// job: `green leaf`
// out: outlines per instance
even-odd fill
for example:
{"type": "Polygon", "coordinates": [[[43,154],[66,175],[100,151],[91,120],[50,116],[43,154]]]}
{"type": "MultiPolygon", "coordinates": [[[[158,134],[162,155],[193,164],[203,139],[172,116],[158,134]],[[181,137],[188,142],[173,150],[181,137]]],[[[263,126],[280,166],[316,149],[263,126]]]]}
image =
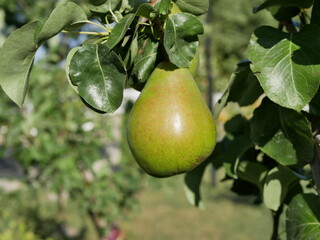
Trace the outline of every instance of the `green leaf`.
{"type": "Polygon", "coordinates": [[[241,135],[236,137],[232,140],[231,141],[227,141],[225,147],[225,153],[223,157],[223,165],[226,171],[227,175],[233,178],[236,178],[235,168],[237,160],[248,150],[253,147],[253,143],[248,135],[241,135]]]}
{"type": "Polygon", "coordinates": [[[263,92],[263,91],[256,77],[252,72],[250,68],[250,61],[243,61],[238,64],[236,71],[232,74],[228,88],[226,90],[215,106],[214,111],[214,116],[216,120],[220,113],[225,106],[229,102],[238,102],[240,106],[246,106],[254,103],[257,99],[263,92]]]}
{"type": "Polygon", "coordinates": [[[200,0],[202,1],[196,0],[176,0],[175,2],[182,12],[186,12],[190,13],[194,15],[200,15],[208,11],[209,5],[209,0],[200,0]]]}
{"type": "Polygon", "coordinates": [[[0,84],[5,93],[19,106],[21,107],[24,101],[26,95],[28,84],[29,77],[37,47],[34,41],[34,34],[37,26],[37,22],[34,22],[27,24],[13,32],[4,43],[0,50],[0,84]]]}
{"type": "Polygon", "coordinates": [[[307,25],[300,32],[291,34],[286,33],[271,27],[259,27],[252,36],[248,49],[249,58],[252,62],[251,68],[256,75],[262,87],[267,95],[271,100],[284,107],[291,108],[300,111],[305,105],[309,103],[318,90],[320,81],[319,75],[320,69],[320,53],[318,50],[320,46],[320,27],[313,25],[307,25]]]}
{"type": "Polygon", "coordinates": [[[296,7],[289,6],[289,7],[274,6],[267,9],[269,10],[269,11],[277,21],[287,21],[289,20],[300,13],[301,11],[302,10],[296,7]]]}
{"type": "Polygon", "coordinates": [[[122,0],[89,0],[87,4],[88,8],[92,11],[100,13],[107,13],[114,10],[118,8],[120,8],[121,4],[122,4],[122,0]]]}
{"type": "Polygon", "coordinates": [[[286,212],[286,226],[287,240],[313,240],[320,239],[320,198],[313,194],[300,194],[293,198],[286,212]]]}
{"type": "Polygon", "coordinates": [[[292,171],[287,168],[282,166],[278,166],[270,170],[265,180],[265,182],[263,190],[263,196],[264,202],[267,208],[268,208],[275,211],[282,205],[289,190],[290,186],[294,181],[298,180],[297,176],[292,173],[292,171]]]}
{"type": "Polygon", "coordinates": [[[98,44],[87,44],[78,49],[73,56],[70,64],[69,73],[73,85],[76,85],[80,96],[91,106],[99,111],[111,113],[115,111],[120,105],[122,101],[125,81],[126,79],[125,70],[121,61],[118,56],[104,45],[98,44]]]}
{"type": "Polygon", "coordinates": [[[303,108],[303,112],[304,111],[310,114],[320,116],[320,91],[319,89],[317,93],[314,97],[310,103],[303,108]]]}
{"type": "Polygon", "coordinates": [[[68,2],[68,3],[57,6],[50,15],[46,21],[39,25],[35,34],[35,40],[38,46],[42,44],[46,40],[54,36],[60,32],[65,29],[71,29],[75,26],[79,27],[79,24],[84,24],[87,20],[85,12],[76,4],[72,2],[68,2]]]}
{"type": "Polygon", "coordinates": [[[78,87],[73,84],[72,83],[70,76],[70,67],[71,61],[74,55],[80,48],[81,47],[76,47],[72,49],[71,49],[68,54],[66,60],[65,69],[68,81],[68,82],[73,89],[77,92],[78,95],[79,93],[77,88],[78,87]]]}
{"type": "Polygon", "coordinates": [[[257,186],[262,194],[263,188],[266,177],[269,169],[261,163],[248,161],[240,161],[237,167],[236,172],[237,177],[241,179],[249,182],[257,186]]]}
{"type": "Polygon", "coordinates": [[[169,14],[171,10],[173,5],[171,1],[172,0],[163,0],[161,1],[155,5],[155,9],[157,10],[159,16],[163,15],[167,15],[169,14]]]}
{"type": "Polygon", "coordinates": [[[111,50],[122,40],[130,26],[133,21],[135,17],[135,14],[128,14],[122,18],[114,27],[111,32],[107,41],[106,46],[111,50]]]}
{"type": "Polygon", "coordinates": [[[235,178],[237,177],[235,173],[236,163],[244,153],[254,146],[250,138],[249,134],[250,128],[248,120],[247,120],[240,115],[238,115],[229,120],[225,125],[225,130],[227,134],[221,142],[218,142],[216,147],[211,157],[213,165],[217,168],[222,164],[224,167],[228,176],[235,178]]]}
{"type": "Polygon", "coordinates": [[[312,160],[313,154],[313,143],[310,123],[307,120],[304,115],[293,110],[283,108],[273,103],[269,99],[264,99],[260,107],[255,110],[254,115],[251,121],[251,138],[261,149],[266,154],[284,166],[297,165],[303,166],[312,160]]]}
{"type": "Polygon", "coordinates": [[[195,55],[198,45],[198,35],[203,33],[203,27],[201,22],[194,15],[187,13],[178,13],[173,15],[169,18],[167,18],[165,27],[164,36],[164,46],[167,53],[169,57],[170,61],[179,67],[188,67],[190,63],[195,55]]]}
{"type": "Polygon", "coordinates": [[[139,83],[143,83],[146,82],[153,71],[155,67],[157,58],[158,49],[159,43],[153,41],[149,38],[145,39],[141,39],[144,40],[139,42],[139,49],[138,54],[134,61],[134,66],[131,74],[134,79],[139,83]]]}
{"type": "Polygon", "coordinates": [[[194,206],[198,207],[202,209],[203,209],[203,203],[201,198],[200,187],[203,175],[207,166],[211,161],[211,159],[209,158],[206,160],[194,169],[186,174],[184,180],[185,184],[184,187],[185,193],[189,202],[194,206]]]}
{"type": "Polygon", "coordinates": [[[267,0],[262,4],[254,9],[254,13],[256,13],[259,11],[272,6],[292,6],[302,8],[308,8],[312,6],[313,2],[313,0],[302,0],[304,1],[298,0],[267,0]]]}
{"type": "Polygon", "coordinates": [[[148,3],[145,3],[140,5],[136,12],[136,16],[139,16],[144,17],[149,20],[153,20],[154,17],[152,17],[152,13],[156,12],[155,11],[154,7],[152,6],[148,3]]]}

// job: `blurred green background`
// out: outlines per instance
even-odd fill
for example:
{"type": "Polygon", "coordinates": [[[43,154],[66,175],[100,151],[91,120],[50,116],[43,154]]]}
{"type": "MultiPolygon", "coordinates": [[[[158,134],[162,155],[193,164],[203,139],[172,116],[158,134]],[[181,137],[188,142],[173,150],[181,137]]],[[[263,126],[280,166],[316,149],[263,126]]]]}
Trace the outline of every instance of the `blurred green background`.
{"type": "MultiPolygon", "coordinates": [[[[221,240],[260,240],[267,239],[271,232],[271,214],[260,204],[252,204],[256,201],[250,196],[239,196],[232,192],[228,181],[221,181],[224,177],[224,172],[218,171],[213,179],[210,171],[206,173],[202,189],[204,196],[205,210],[200,210],[189,205],[183,191],[183,175],[167,179],[155,179],[142,173],[133,159],[126,143],[125,128],[126,120],[132,105],[131,99],[136,97],[138,93],[130,92],[120,111],[115,114],[100,115],[86,108],[69,86],[64,71],[64,60],[69,49],[75,45],[80,43],[78,37],[60,34],[45,44],[38,55],[30,79],[29,89],[26,101],[22,110],[14,105],[0,89],[0,240],[31,240],[50,239],[113,240],[117,239],[142,240],[182,239],[221,240]],[[219,184],[214,185],[213,180],[219,184]]],[[[208,85],[205,66],[206,51],[210,51],[212,58],[210,64],[213,73],[214,90],[218,93],[225,89],[238,61],[246,57],[245,49],[252,31],[257,25],[274,23],[267,13],[252,14],[252,8],[261,2],[257,0],[214,0],[212,6],[213,13],[211,23],[205,25],[205,35],[201,38],[200,53],[200,67],[197,82],[206,95],[208,85]],[[211,42],[210,48],[205,48],[204,42],[209,37],[211,42]]],[[[27,22],[47,17],[55,6],[66,1],[32,0],[0,0],[0,47],[9,34],[27,22]]],[[[251,109],[241,109],[235,105],[231,105],[222,114],[218,123],[219,136],[223,135],[222,123],[240,111],[250,114],[251,109]]],[[[84,6],[85,1],[74,1],[84,6]]]]}

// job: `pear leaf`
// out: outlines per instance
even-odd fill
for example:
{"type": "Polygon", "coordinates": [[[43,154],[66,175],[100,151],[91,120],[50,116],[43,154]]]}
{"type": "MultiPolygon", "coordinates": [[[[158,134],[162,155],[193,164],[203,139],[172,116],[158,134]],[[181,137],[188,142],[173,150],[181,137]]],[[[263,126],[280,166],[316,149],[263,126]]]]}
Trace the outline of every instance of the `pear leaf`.
{"type": "Polygon", "coordinates": [[[140,41],[138,54],[134,61],[134,66],[131,74],[139,83],[143,83],[147,81],[154,69],[156,65],[156,63],[158,48],[159,43],[153,41],[149,38],[145,39],[142,40],[144,41],[140,41]]]}
{"type": "Polygon", "coordinates": [[[86,16],[82,9],[74,3],[70,2],[59,6],[51,13],[51,15],[47,21],[33,22],[25,25],[11,34],[0,49],[0,85],[6,93],[17,105],[21,107],[24,101],[27,91],[29,77],[32,67],[35,54],[37,50],[44,41],[52,37],[62,31],[63,29],[74,26],[74,25],[87,20],[86,16]]]}
{"type": "Polygon", "coordinates": [[[118,56],[104,45],[100,44],[87,44],[78,49],[74,54],[71,60],[69,68],[69,73],[72,84],[76,86],[79,94],[90,106],[99,111],[110,113],[115,111],[120,105],[122,101],[124,86],[126,78],[125,70],[123,66],[122,62],[118,56]]]}
{"type": "Polygon", "coordinates": [[[53,10],[48,19],[40,24],[39,25],[35,34],[35,40],[38,46],[42,44],[46,40],[54,36],[60,32],[65,29],[72,29],[74,26],[79,27],[79,25],[86,23],[87,19],[86,15],[82,8],[76,4],[72,2],[67,2],[69,3],[59,5],[53,10]]]}
{"type": "Polygon", "coordinates": [[[312,6],[313,2],[313,0],[302,0],[304,1],[298,0],[267,0],[259,6],[255,8],[254,9],[254,13],[256,13],[259,11],[272,6],[292,6],[302,8],[308,8],[312,6]]]}
{"type": "Polygon", "coordinates": [[[320,90],[319,90],[310,103],[303,108],[303,112],[304,111],[310,114],[320,116],[320,90]]]}
{"type": "Polygon", "coordinates": [[[161,1],[155,5],[155,8],[157,12],[159,17],[161,17],[162,14],[164,16],[169,14],[171,9],[172,9],[172,5],[171,0],[163,0],[161,1]]]}
{"type": "Polygon", "coordinates": [[[275,211],[281,206],[285,199],[287,193],[288,193],[290,186],[294,181],[298,180],[298,178],[292,171],[287,168],[282,166],[278,166],[270,170],[265,180],[265,183],[263,189],[263,196],[264,202],[267,207],[268,208],[275,211]]]}
{"type": "Polygon", "coordinates": [[[209,0],[201,0],[203,1],[195,0],[176,0],[175,2],[176,4],[182,12],[186,12],[190,13],[194,15],[199,15],[203,14],[208,11],[209,5],[209,0]]]}
{"type": "Polygon", "coordinates": [[[313,194],[300,194],[295,196],[290,203],[286,212],[286,224],[287,240],[293,240],[320,239],[320,201],[319,197],[313,194]]]}
{"type": "Polygon", "coordinates": [[[34,35],[38,22],[33,22],[23,26],[15,31],[9,36],[0,49],[0,84],[5,93],[19,106],[21,107],[24,101],[26,95],[30,71],[31,71],[35,54],[37,49],[37,47],[34,41],[34,35]]]}
{"type": "Polygon", "coordinates": [[[258,79],[267,96],[273,101],[281,106],[299,111],[307,104],[309,103],[318,90],[320,81],[319,75],[320,69],[320,53],[318,50],[320,46],[320,26],[310,24],[304,27],[300,32],[290,34],[271,27],[264,26],[257,28],[251,38],[248,50],[249,59],[252,63],[251,68],[253,72],[255,72],[258,79]]]}
{"type": "Polygon", "coordinates": [[[293,110],[289,109],[283,108],[273,103],[268,99],[264,99],[260,107],[255,110],[253,118],[251,120],[251,137],[261,150],[281,164],[285,166],[299,165],[302,166],[311,161],[313,157],[313,144],[311,128],[310,124],[304,115],[293,110]]]}
{"type": "Polygon", "coordinates": [[[201,197],[200,188],[203,175],[207,166],[211,161],[210,156],[208,159],[203,162],[198,166],[194,169],[189,172],[186,173],[184,180],[185,183],[184,188],[187,198],[191,205],[198,207],[203,210],[204,206],[201,197]]]}
{"type": "Polygon", "coordinates": [[[238,66],[235,72],[232,74],[229,85],[215,106],[214,111],[214,116],[216,120],[220,113],[225,106],[229,102],[238,102],[240,106],[246,106],[254,103],[263,92],[263,90],[260,85],[256,77],[252,72],[250,68],[250,61],[243,61],[239,63],[238,62],[238,66]]]}
{"type": "Polygon", "coordinates": [[[268,168],[262,164],[257,162],[245,161],[240,161],[238,165],[237,164],[236,173],[237,177],[241,179],[251,183],[257,186],[262,194],[263,188],[266,176],[267,176],[268,172],[268,168]]]}
{"type": "Polygon", "coordinates": [[[194,56],[195,56],[198,45],[198,35],[203,33],[204,29],[202,24],[197,17],[191,14],[187,13],[177,13],[168,18],[167,17],[164,33],[164,43],[165,49],[169,57],[170,61],[180,68],[184,67],[188,67],[194,56]]]}
{"type": "Polygon", "coordinates": [[[135,14],[128,14],[122,18],[114,27],[111,32],[107,41],[106,46],[111,50],[122,40],[130,26],[133,21],[135,17],[135,14]]]}
{"type": "Polygon", "coordinates": [[[78,87],[73,84],[72,83],[70,76],[70,67],[71,61],[74,55],[80,48],[81,47],[76,47],[72,49],[71,49],[68,54],[66,60],[65,69],[68,81],[68,82],[73,89],[77,92],[78,95],[79,93],[77,88],[78,87]]]}
{"type": "Polygon", "coordinates": [[[148,3],[144,3],[140,5],[136,12],[136,16],[146,17],[145,18],[152,21],[152,19],[155,18],[151,15],[156,12],[155,11],[155,10],[153,6],[152,6],[148,3]]]}
{"type": "Polygon", "coordinates": [[[100,1],[94,0],[89,0],[87,4],[88,8],[92,11],[100,13],[106,13],[114,10],[120,7],[122,2],[122,0],[104,0],[100,1]]]}

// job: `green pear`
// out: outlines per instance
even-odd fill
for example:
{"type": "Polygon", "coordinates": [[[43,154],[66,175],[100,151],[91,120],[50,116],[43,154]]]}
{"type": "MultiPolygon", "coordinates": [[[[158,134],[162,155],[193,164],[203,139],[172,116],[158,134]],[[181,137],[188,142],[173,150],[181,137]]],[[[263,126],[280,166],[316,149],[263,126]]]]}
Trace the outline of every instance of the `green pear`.
{"type": "Polygon", "coordinates": [[[133,155],[137,162],[144,171],[153,176],[158,177],[166,177],[190,171],[207,158],[212,152],[216,143],[216,131],[213,117],[204,100],[190,72],[187,68],[178,68],[170,62],[163,62],[158,65],[151,75],[132,109],[128,120],[127,131],[128,142],[133,155]]]}

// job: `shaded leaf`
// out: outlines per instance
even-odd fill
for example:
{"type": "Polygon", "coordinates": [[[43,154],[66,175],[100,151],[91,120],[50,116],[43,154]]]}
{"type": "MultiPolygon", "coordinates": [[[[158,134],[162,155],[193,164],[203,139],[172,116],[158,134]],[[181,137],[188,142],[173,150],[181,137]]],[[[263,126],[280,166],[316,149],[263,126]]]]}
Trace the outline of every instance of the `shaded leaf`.
{"type": "Polygon", "coordinates": [[[201,197],[200,191],[200,187],[203,175],[206,168],[211,161],[211,159],[209,158],[206,160],[194,169],[186,174],[184,180],[185,184],[184,187],[185,193],[189,202],[194,206],[201,208],[203,208],[203,203],[201,197]]]}
{"type": "Polygon", "coordinates": [[[263,189],[264,183],[269,169],[261,163],[248,161],[240,161],[237,167],[236,172],[237,177],[238,177],[255,185],[259,188],[261,195],[263,191],[263,189]]]}
{"type": "Polygon", "coordinates": [[[33,22],[25,25],[19,29],[15,31],[9,36],[0,49],[0,84],[5,93],[19,106],[21,107],[24,101],[26,95],[29,77],[37,47],[34,41],[34,34],[37,26],[37,22],[33,22]]]}
{"type": "Polygon", "coordinates": [[[242,135],[235,137],[233,140],[225,142],[225,152],[223,157],[222,155],[223,165],[226,171],[227,175],[233,178],[236,178],[235,167],[237,160],[247,151],[254,146],[252,142],[250,137],[247,135],[242,135]]]}
{"type": "Polygon", "coordinates": [[[310,103],[303,108],[303,112],[304,111],[310,114],[320,116],[320,90],[319,90],[310,103]]]}
{"type": "Polygon", "coordinates": [[[311,194],[300,194],[293,198],[286,212],[286,226],[287,240],[311,240],[320,239],[320,199],[317,195],[311,194]]]}
{"type": "Polygon", "coordinates": [[[107,13],[116,9],[120,7],[122,3],[122,0],[89,0],[87,4],[88,8],[92,11],[100,13],[107,13]]]}
{"type": "Polygon", "coordinates": [[[54,36],[59,33],[64,29],[71,29],[75,24],[78,28],[80,23],[81,25],[87,21],[87,18],[85,13],[80,6],[72,2],[68,2],[68,3],[57,6],[50,15],[48,19],[38,26],[37,30],[35,34],[35,40],[38,46],[42,44],[46,40],[54,36]]]}
{"type": "Polygon", "coordinates": [[[251,68],[256,75],[262,87],[267,95],[271,100],[284,107],[291,108],[300,111],[305,105],[309,103],[318,90],[320,81],[319,75],[320,69],[320,51],[318,51],[320,44],[320,27],[313,25],[307,25],[300,32],[291,34],[286,33],[271,27],[259,27],[252,36],[248,49],[249,58],[252,62],[251,68]]]}
{"type": "Polygon", "coordinates": [[[255,13],[266,8],[273,6],[293,6],[301,8],[308,8],[312,6],[313,2],[313,0],[302,0],[304,1],[298,0],[266,0],[264,3],[254,9],[254,13],[255,13]]]}
{"type": "Polygon", "coordinates": [[[228,88],[226,89],[224,93],[215,106],[214,111],[214,116],[216,120],[220,113],[225,106],[229,102],[238,102],[240,106],[246,106],[254,103],[257,99],[263,92],[263,90],[260,85],[256,77],[252,72],[250,68],[250,61],[243,61],[239,63],[238,62],[238,66],[235,72],[232,74],[228,88]]]}
{"type": "Polygon", "coordinates": [[[187,13],[178,13],[173,15],[169,18],[167,18],[166,23],[164,34],[164,46],[167,53],[169,57],[170,61],[179,67],[188,67],[194,56],[195,56],[198,45],[198,35],[203,33],[203,28],[202,24],[197,17],[191,14],[187,13]]]}
{"type": "Polygon", "coordinates": [[[188,12],[194,15],[200,15],[208,11],[209,5],[209,0],[201,0],[203,1],[195,0],[176,0],[175,2],[182,12],[188,12]]]}
{"type": "Polygon", "coordinates": [[[291,7],[293,6],[285,7],[278,6],[275,6],[268,8],[269,11],[277,21],[287,21],[289,20],[300,13],[301,11],[301,9],[297,7],[291,7]]]}
{"type": "Polygon", "coordinates": [[[145,3],[140,5],[136,12],[136,16],[139,16],[144,17],[149,20],[151,20],[155,17],[151,15],[153,14],[152,13],[156,12],[155,11],[155,10],[149,3],[145,3]]]}
{"type": "Polygon", "coordinates": [[[70,65],[69,71],[71,80],[73,85],[76,85],[80,96],[91,106],[99,111],[111,113],[115,111],[120,105],[122,101],[125,81],[126,79],[125,70],[121,61],[118,56],[104,45],[98,44],[87,44],[78,49],[73,56],[70,65]]]}
{"type": "Polygon", "coordinates": [[[303,166],[312,160],[313,154],[313,143],[310,123],[308,121],[304,115],[293,110],[283,108],[273,103],[269,99],[264,99],[260,107],[255,110],[254,115],[251,121],[251,135],[252,139],[261,149],[266,154],[284,166],[297,165],[303,166]]]}
{"type": "Polygon", "coordinates": [[[145,39],[142,40],[144,41],[140,41],[138,54],[134,61],[134,66],[131,74],[137,82],[142,83],[146,82],[153,71],[155,67],[157,58],[158,49],[159,43],[153,41],[149,38],[145,39]]]}
{"type": "Polygon", "coordinates": [[[291,184],[298,179],[296,175],[295,175],[287,168],[282,166],[278,166],[270,170],[265,180],[265,183],[263,189],[263,197],[266,207],[272,210],[277,211],[278,209],[283,203],[289,190],[291,184]]]}

